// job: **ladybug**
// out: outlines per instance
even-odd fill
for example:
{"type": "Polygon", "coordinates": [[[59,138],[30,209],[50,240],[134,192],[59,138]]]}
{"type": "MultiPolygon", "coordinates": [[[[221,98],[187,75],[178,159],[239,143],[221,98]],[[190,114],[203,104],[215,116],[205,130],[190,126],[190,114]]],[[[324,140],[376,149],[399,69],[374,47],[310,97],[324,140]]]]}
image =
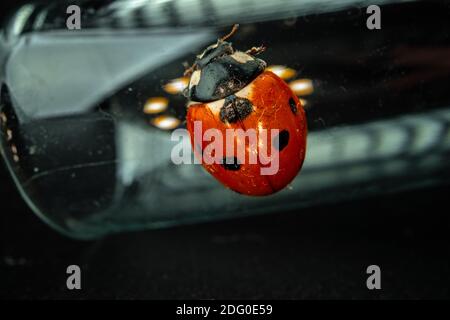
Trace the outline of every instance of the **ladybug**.
{"type": "Polygon", "coordinates": [[[184,92],[189,101],[187,109],[186,122],[195,156],[201,159],[209,141],[195,139],[196,122],[201,124],[202,137],[209,128],[221,133],[225,140],[218,161],[211,163],[201,162],[204,168],[225,186],[241,194],[259,196],[272,194],[282,189],[292,181],[300,170],[305,159],[307,127],[304,110],[298,98],[281,78],[266,69],[266,62],[255,57],[266,49],[262,46],[253,48],[245,52],[234,50],[230,42],[224,41],[236,32],[238,25],[234,25],[232,31],[204,50],[196,59],[193,65],[184,74],[189,77],[189,83],[184,92]],[[239,130],[254,129],[258,135],[257,143],[250,144],[249,139],[243,139],[237,135],[227,135],[228,129],[239,130]],[[271,157],[277,156],[278,163],[276,172],[264,175],[261,169],[270,165],[260,157],[263,153],[271,157]],[[262,130],[276,132],[275,137],[266,133],[266,139],[261,139],[262,130]],[[252,156],[258,155],[256,163],[247,160],[252,156]],[[229,144],[237,148],[225,148],[229,144]],[[245,150],[240,154],[234,150],[245,150]]]}

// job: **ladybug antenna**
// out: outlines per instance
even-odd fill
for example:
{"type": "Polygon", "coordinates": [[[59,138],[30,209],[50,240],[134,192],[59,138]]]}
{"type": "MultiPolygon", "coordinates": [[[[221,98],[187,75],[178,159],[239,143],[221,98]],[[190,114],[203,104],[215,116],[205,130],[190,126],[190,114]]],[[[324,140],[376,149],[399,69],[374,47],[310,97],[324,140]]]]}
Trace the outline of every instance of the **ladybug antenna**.
{"type": "MultiPolygon", "coordinates": [[[[186,63],[183,63],[184,68],[185,66],[184,76],[187,77],[191,76],[195,69],[197,65],[197,62],[195,62],[189,67],[190,66],[186,63]]],[[[221,38],[218,39],[218,43],[221,42],[223,42],[232,36],[236,33],[239,27],[239,24],[234,24],[230,32],[221,38]]]]}
{"type": "Polygon", "coordinates": [[[236,33],[239,27],[239,24],[234,24],[231,31],[226,35],[219,39],[220,42],[222,42],[226,40],[232,36],[236,33]]]}

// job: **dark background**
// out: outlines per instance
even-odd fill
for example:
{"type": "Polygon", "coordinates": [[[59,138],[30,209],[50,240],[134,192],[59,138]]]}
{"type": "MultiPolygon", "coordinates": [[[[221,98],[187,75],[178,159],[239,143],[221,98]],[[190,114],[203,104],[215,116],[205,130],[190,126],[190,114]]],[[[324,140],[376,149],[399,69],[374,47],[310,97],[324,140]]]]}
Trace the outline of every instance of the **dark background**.
{"type": "Polygon", "coordinates": [[[135,299],[180,299],[297,298],[367,298],[371,299],[424,298],[450,298],[450,236],[450,221],[448,213],[449,187],[419,190],[293,212],[152,231],[116,235],[92,242],[82,242],[68,239],[53,231],[28,209],[16,190],[3,165],[0,172],[1,222],[0,290],[2,298],[11,299],[100,298],[135,299]],[[66,267],[71,264],[78,264],[82,270],[82,291],[70,291],[66,289],[66,267]],[[366,267],[372,264],[380,265],[382,274],[380,291],[369,291],[366,287],[366,267]]]}
{"type": "MultiPolygon", "coordinates": [[[[0,167],[1,230],[0,281],[0,294],[3,299],[35,299],[74,298],[160,299],[171,298],[177,299],[302,298],[366,298],[373,299],[422,298],[450,298],[450,226],[448,199],[450,187],[431,188],[373,197],[349,202],[269,215],[153,231],[129,233],[107,237],[98,241],[86,242],[71,240],[56,233],[30,211],[21,198],[3,164],[0,167]],[[66,289],[66,267],[72,264],[78,264],[82,270],[82,291],[70,291],[66,289]],[[381,291],[369,291],[366,287],[366,267],[372,264],[380,265],[382,274],[381,291]]],[[[0,18],[22,1],[0,4],[0,18]]]]}

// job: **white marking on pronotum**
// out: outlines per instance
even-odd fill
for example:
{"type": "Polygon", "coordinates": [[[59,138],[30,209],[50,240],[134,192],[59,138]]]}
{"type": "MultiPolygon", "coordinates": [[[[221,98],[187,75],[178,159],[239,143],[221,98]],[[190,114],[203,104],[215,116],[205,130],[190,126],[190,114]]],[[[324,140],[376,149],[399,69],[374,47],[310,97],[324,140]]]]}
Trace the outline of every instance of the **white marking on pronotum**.
{"type": "Polygon", "coordinates": [[[200,70],[195,70],[191,76],[189,85],[189,89],[193,88],[191,87],[198,84],[200,80],[201,75],[201,71],[200,70]]]}
{"type": "Polygon", "coordinates": [[[230,56],[235,60],[240,63],[245,63],[249,61],[253,61],[254,59],[253,57],[245,53],[240,51],[237,51],[230,56]]]}

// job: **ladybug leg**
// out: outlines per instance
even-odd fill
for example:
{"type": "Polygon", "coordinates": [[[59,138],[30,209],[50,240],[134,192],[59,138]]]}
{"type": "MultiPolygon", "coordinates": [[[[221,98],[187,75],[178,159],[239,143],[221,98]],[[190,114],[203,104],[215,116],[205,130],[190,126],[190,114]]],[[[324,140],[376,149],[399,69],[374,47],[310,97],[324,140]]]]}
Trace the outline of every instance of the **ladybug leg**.
{"type": "Polygon", "coordinates": [[[188,77],[190,77],[192,74],[196,66],[196,63],[195,63],[190,66],[189,65],[187,62],[184,62],[183,65],[185,69],[183,76],[188,77]]]}
{"type": "Polygon", "coordinates": [[[262,45],[258,47],[253,47],[245,52],[247,54],[252,55],[254,55],[252,56],[257,55],[265,51],[266,49],[266,47],[262,45]]]}
{"type": "Polygon", "coordinates": [[[229,33],[218,40],[220,42],[222,42],[226,40],[232,36],[236,33],[239,27],[239,24],[234,24],[231,31],[229,33]]]}

